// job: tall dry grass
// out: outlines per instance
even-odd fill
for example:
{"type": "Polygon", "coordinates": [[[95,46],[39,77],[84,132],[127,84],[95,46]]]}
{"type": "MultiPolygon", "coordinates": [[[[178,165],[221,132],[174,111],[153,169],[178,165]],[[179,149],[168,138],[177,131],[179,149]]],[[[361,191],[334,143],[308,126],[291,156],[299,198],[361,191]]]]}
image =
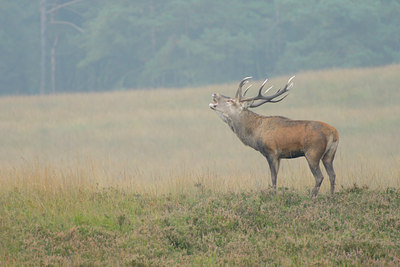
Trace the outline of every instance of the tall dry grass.
{"type": "MultiPolygon", "coordinates": [[[[43,96],[7,97],[0,98],[0,190],[23,189],[27,191],[37,189],[47,192],[73,191],[111,186],[141,193],[157,194],[187,192],[199,185],[218,191],[242,191],[266,188],[270,183],[268,162],[257,152],[242,145],[235,135],[208,107],[211,93],[218,92],[233,96],[237,85],[233,83],[213,86],[172,90],[152,90],[43,96]]],[[[400,187],[400,181],[400,133],[400,64],[377,68],[321,71],[297,73],[291,95],[279,104],[264,105],[254,111],[266,115],[280,115],[295,119],[322,120],[336,127],[340,135],[340,142],[335,163],[338,188],[351,186],[355,183],[373,188],[400,187]]],[[[314,182],[305,160],[301,159],[283,161],[278,178],[278,186],[309,190],[314,182]]],[[[269,82],[277,87],[284,84],[288,77],[276,77],[269,82]]],[[[321,190],[326,193],[330,184],[325,181],[321,190]]]]}

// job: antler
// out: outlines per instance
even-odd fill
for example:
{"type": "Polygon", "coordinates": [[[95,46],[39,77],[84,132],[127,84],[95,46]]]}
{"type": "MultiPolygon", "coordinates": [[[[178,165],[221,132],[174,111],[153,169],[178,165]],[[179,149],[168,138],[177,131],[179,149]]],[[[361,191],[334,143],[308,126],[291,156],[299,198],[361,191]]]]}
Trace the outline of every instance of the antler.
{"type": "Polygon", "coordinates": [[[251,77],[245,77],[240,83],[237,91],[235,97],[237,99],[240,101],[242,100],[242,98],[246,93],[247,91],[250,87],[246,89],[245,93],[244,94],[243,96],[242,92],[242,89],[243,85],[247,83],[249,79],[253,78],[251,77]]]}
{"type": "MultiPolygon", "coordinates": [[[[292,76],[284,87],[278,90],[275,94],[268,96],[263,95],[262,92],[263,88],[268,80],[267,78],[263,83],[260,88],[257,96],[256,97],[248,98],[243,98],[247,91],[250,87],[247,88],[243,96],[241,93],[241,89],[244,84],[248,82],[248,79],[252,78],[251,77],[247,77],[243,79],[239,86],[239,88],[236,94],[236,99],[237,97],[240,102],[262,100],[262,101],[257,103],[253,103],[248,107],[252,108],[257,107],[264,104],[268,102],[272,103],[276,103],[282,101],[288,95],[286,95],[279,99],[275,100],[278,97],[289,91],[293,86],[292,80],[293,80],[295,76],[292,76]],[[239,94],[239,98],[238,98],[238,94],[239,94]]],[[[270,86],[264,93],[265,94],[274,87],[270,86]]]]}

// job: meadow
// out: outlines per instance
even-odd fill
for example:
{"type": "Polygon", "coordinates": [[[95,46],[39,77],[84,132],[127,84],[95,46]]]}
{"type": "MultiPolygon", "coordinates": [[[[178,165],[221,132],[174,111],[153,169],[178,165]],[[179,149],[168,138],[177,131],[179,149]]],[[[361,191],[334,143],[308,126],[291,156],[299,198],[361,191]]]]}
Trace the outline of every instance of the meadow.
{"type": "MultiPolygon", "coordinates": [[[[235,264],[324,264],[372,264],[396,265],[400,263],[400,151],[400,64],[375,68],[330,70],[297,73],[291,94],[282,103],[265,105],[253,111],[265,115],[280,115],[295,119],[322,120],[334,126],[339,130],[340,142],[334,165],[337,175],[337,194],[332,198],[328,196],[329,184],[327,176],[316,200],[309,199],[314,180],[304,158],[282,162],[278,178],[278,194],[271,193],[269,171],[266,160],[257,152],[244,146],[208,106],[214,91],[233,97],[238,84],[226,84],[194,88],[10,97],[0,97],[0,265],[31,264],[35,265],[82,264],[108,265],[235,264]]],[[[287,76],[272,78],[269,83],[279,89],[287,80],[287,76]]]]}

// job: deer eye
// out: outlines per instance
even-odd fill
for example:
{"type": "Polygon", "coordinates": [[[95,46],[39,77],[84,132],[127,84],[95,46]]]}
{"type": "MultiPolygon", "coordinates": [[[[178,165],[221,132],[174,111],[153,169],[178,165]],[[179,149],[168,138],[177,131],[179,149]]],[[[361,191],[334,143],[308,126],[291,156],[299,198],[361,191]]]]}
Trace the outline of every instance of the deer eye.
{"type": "Polygon", "coordinates": [[[234,100],[230,99],[228,99],[227,102],[233,104],[235,103],[234,100]]]}

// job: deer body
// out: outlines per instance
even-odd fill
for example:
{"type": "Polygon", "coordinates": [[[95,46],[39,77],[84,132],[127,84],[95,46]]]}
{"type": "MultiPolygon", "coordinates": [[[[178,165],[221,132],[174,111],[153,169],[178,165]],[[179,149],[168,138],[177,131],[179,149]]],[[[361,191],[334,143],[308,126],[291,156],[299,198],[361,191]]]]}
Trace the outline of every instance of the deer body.
{"type": "Polygon", "coordinates": [[[290,88],[289,81],[285,88],[280,90],[274,96],[268,98],[262,95],[261,91],[265,83],[263,84],[257,97],[244,99],[241,93],[241,89],[247,78],[245,78],[241,83],[238,90],[237,97],[234,99],[217,94],[213,94],[213,103],[210,103],[210,107],[229,125],[232,130],[245,145],[249,146],[258,151],[266,158],[269,164],[271,173],[272,185],[276,189],[277,174],[279,169],[280,159],[287,159],[305,156],[316,181],[316,183],[311,196],[316,197],[323,180],[323,176],[319,166],[321,159],[326,169],[331,182],[331,194],[334,194],[335,176],[336,176],[333,168],[333,161],[338,143],[339,138],[337,130],[333,127],[323,122],[316,121],[294,120],[279,116],[261,116],[247,109],[250,107],[258,107],[260,103],[253,104],[255,100],[263,100],[263,104],[269,102],[277,102],[283,99],[277,100],[271,100],[287,92],[290,88]]]}

